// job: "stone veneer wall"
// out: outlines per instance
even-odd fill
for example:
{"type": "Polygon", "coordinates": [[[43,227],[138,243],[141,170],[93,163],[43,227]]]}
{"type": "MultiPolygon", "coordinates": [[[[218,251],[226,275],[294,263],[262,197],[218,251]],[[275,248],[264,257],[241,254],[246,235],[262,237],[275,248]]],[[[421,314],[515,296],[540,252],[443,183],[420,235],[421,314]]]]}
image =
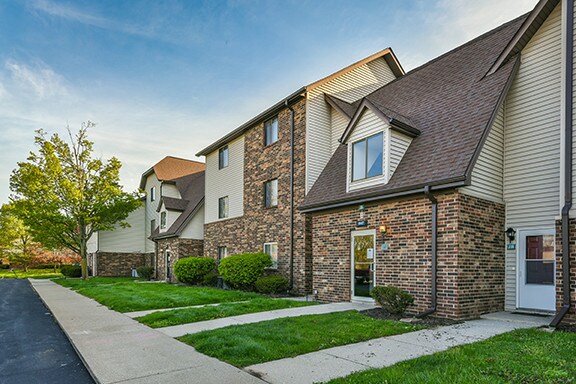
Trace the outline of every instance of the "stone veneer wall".
{"type": "Polygon", "coordinates": [[[166,280],[165,251],[169,250],[171,255],[169,268],[170,270],[170,282],[176,282],[177,280],[174,274],[174,264],[180,259],[192,256],[202,256],[204,252],[204,241],[195,239],[186,239],[175,237],[157,240],[156,249],[156,258],[155,275],[157,280],[166,280]]]}
{"type": "MultiPolygon", "coordinates": [[[[576,323],[576,219],[569,219],[570,231],[570,281],[571,303],[571,307],[561,323],[572,324],[576,323]]],[[[563,304],[563,278],[564,280],[563,271],[562,232],[562,224],[561,220],[557,220],[556,223],[556,299],[557,311],[559,311],[563,304]]]]}
{"type": "MultiPolygon", "coordinates": [[[[258,252],[263,250],[263,244],[267,242],[278,242],[278,272],[289,278],[290,265],[290,111],[284,108],[278,115],[278,141],[268,146],[264,146],[264,133],[263,124],[257,125],[245,133],[244,168],[244,217],[227,219],[205,225],[205,255],[216,258],[218,246],[226,246],[230,255],[246,252],[258,252]],[[264,208],[264,182],[278,178],[278,207],[264,208]]],[[[295,142],[294,157],[294,292],[303,294],[311,291],[311,278],[312,262],[311,253],[306,251],[311,249],[310,228],[310,219],[298,211],[305,195],[305,162],[306,138],[305,116],[306,104],[304,99],[293,105],[295,122],[294,135],[295,142]]]]}
{"type": "Polygon", "coordinates": [[[127,253],[105,252],[99,252],[92,256],[96,258],[96,272],[97,276],[106,276],[110,277],[117,276],[131,276],[131,271],[142,266],[149,266],[153,265],[154,253],[127,253]]]}
{"type": "MultiPolygon", "coordinates": [[[[312,219],[313,287],[321,301],[347,301],[351,299],[351,231],[371,229],[376,231],[376,284],[398,286],[414,295],[416,304],[409,310],[414,314],[427,310],[431,304],[431,203],[423,195],[378,203],[366,204],[365,219],[369,220],[367,227],[355,228],[359,213],[356,206],[348,208],[314,214],[312,219]],[[381,225],[388,225],[391,230],[386,240],[390,247],[388,251],[382,251],[383,238],[377,229],[381,225]]],[[[437,316],[456,318],[472,318],[484,312],[502,310],[504,303],[504,209],[503,205],[452,192],[437,195],[438,203],[438,223],[437,316]]]]}

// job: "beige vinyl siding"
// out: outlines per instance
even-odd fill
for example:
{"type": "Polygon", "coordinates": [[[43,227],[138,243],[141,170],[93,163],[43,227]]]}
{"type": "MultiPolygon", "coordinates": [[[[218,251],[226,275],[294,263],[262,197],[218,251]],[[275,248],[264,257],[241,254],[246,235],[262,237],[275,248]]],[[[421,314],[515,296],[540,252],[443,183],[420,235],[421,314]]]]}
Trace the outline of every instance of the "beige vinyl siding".
{"type": "Polygon", "coordinates": [[[389,179],[392,177],[397,167],[407,150],[412,140],[412,138],[408,136],[394,130],[391,130],[390,146],[389,155],[389,179]]]}
{"type": "Polygon", "coordinates": [[[504,156],[504,106],[501,106],[499,110],[485,142],[482,148],[471,175],[471,185],[459,190],[463,193],[499,203],[503,203],[503,178],[504,156]]]}
{"type": "Polygon", "coordinates": [[[156,220],[156,225],[159,226],[159,215],[156,210],[160,201],[160,194],[161,184],[154,172],[147,177],[145,187],[146,196],[145,209],[145,222],[144,227],[145,235],[146,253],[155,252],[155,243],[151,240],[149,238],[151,234],[150,221],[152,220],[156,220]],[[155,187],[156,192],[155,201],[150,202],[150,188],[155,187]]]}
{"type": "Polygon", "coordinates": [[[163,228],[160,227],[159,232],[162,233],[166,232],[174,223],[178,218],[181,214],[183,212],[177,211],[175,211],[167,210],[163,207],[161,211],[158,214],[159,220],[158,218],[157,225],[160,226],[160,220],[161,214],[162,212],[166,212],[166,226],[163,228]]]}
{"type": "Polygon", "coordinates": [[[176,185],[163,182],[165,183],[162,183],[161,192],[161,197],[181,198],[180,194],[176,186],[176,185]]]}
{"type": "Polygon", "coordinates": [[[204,233],[204,221],[205,213],[204,206],[202,206],[187,225],[180,235],[181,238],[192,239],[203,239],[204,233]]]}
{"type": "Polygon", "coordinates": [[[341,113],[333,108],[330,108],[330,124],[332,133],[331,146],[331,151],[333,154],[340,144],[339,140],[344,132],[350,120],[349,118],[345,116],[341,113]]]}
{"type": "Polygon", "coordinates": [[[396,78],[384,58],[378,58],[355,69],[318,86],[307,93],[306,124],[307,128],[306,149],[306,192],[308,192],[326,165],[337,146],[337,132],[332,132],[330,107],[324,99],[324,92],[349,102],[353,102],[365,96],[396,78]],[[332,144],[326,145],[330,138],[332,144]]]}
{"type": "Polygon", "coordinates": [[[98,251],[98,232],[94,232],[93,234],[87,242],[87,253],[90,254],[95,252],[98,251]]]}
{"type": "MultiPolygon", "coordinates": [[[[555,217],[559,215],[560,151],[561,51],[560,6],[558,6],[547,19],[522,52],[522,61],[518,72],[506,99],[504,115],[504,178],[503,193],[506,206],[506,227],[511,227],[517,230],[554,228],[555,217]]],[[[506,251],[506,299],[505,308],[510,311],[516,307],[516,251],[506,251]]]]}
{"type": "Polygon", "coordinates": [[[242,216],[244,205],[243,201],[244,187],[244,135],[239,138],[229,143],[228,142],[229,158],[229,166],[222,169],[218,169],[218,149],[206,156],[205,209],[205,223],[218,222],[218,199],[225,196],[229,196],[229,218],[238,217],[242,216]]]}
{"type": "Polygon", "coordinates": [[[99,232],[99,252],[145,252],[144,231],[143,224],[144,226],[145,209],[144,207],[140,207],[129,215],[125,221],[129,223],[131,227],[123,228],[119,225],[115,226],[114,230],[108,231],[103,231],[99,232]]]}

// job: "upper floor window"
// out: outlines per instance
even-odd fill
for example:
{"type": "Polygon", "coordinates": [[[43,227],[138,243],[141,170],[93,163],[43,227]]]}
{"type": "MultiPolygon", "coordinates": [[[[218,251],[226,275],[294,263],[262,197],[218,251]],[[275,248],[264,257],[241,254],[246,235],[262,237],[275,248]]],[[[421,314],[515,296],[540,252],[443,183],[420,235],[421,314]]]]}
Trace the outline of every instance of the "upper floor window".
{"type": "Polygon", "coordinates": [[[274,269],[278,268],[278,244],[279,243],[275,242],[264,243],[264,253],[270,255],[272,261],[272,265],[273,266],[269,267],[274,269]]]}
{"type": "Polygon", "coordinates": [[[264,199],[265,207],[269,208],[270,207],[274,207],[278,205],[278,179],[274,179],[266,182],[264,188],[264,199]]]}
{"type": "Polygon", "coordinates": [[[161,229],[165,229],[167,224],[167,215],[166,211],[162,211],[160,215],[160,227],[161,229]]]}
{"type": "Polygon", "coordinates": [[[219,169],[222,169],[228,166],[229,162],[229,153],[228,146],[226,146],[219,149],[219,169]]]}
{"type": "Polygon", "coordinates": [[[157,220],[154,219],[150,220],[150,233],[152,234],[154,232],[156,225],[156,221],[157,220]]]}
{"type": "Polygon", "coordinates": [[[229,205],[229,200],[228,196],[223,197],[219,198],[218,205],[218,217],[219,219],[226,218],[228,217],[229,205]]]}
{"type": "Polygon", "coordinates": [[[381,175],[383,174],[383,133],[379,133],[362,140],[353,143],[352,154],[352,181],[359,180],[381,175]]]}
{"type": "Polygon", "coordinates": [[[279,118],[275,117],[269,120],[268,120],[264,123],[264,127],[265,145],[267,146],[277,141],[278,141],[278,119],[279,118]]]}
{"type": "Polygon", "coordinates": [[[155,201],[156,197],[156,189],[155,187],[151,187],[150,192],[150,202],[155,201]]]}

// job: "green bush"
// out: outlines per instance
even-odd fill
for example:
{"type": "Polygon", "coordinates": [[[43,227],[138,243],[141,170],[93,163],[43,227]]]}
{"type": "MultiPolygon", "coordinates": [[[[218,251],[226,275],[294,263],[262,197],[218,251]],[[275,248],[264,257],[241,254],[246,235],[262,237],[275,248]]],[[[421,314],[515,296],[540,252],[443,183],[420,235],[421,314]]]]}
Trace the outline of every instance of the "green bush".
{"type": "Polygon", "coordinates": [[[81,266],[77,265],[62,265],[60,270],[62,274],[66,277],[76,278],[82,276],[81,266]]]}
{"type": "Polygon", "coordinates": [[[400,314],[404,313],[408,306],[413,305],[414,299],[412,295],[394,286],[377,286],[371,291],[371,295],[375,300],[379,304],[388,312],[394,314],[400,314]]]}
{"type": "Polygon", "coordinates": [[[189,284],[197,284],[202,283],[205,276],[215,270],[216,266],[215,260],[213,258],[205,257],[187,257],[177,261],[174,267],[174,273],[178,280],[181,282],[189,284]]]}
{"type": "Polygon", "coordinates": [[[143,278],[147,280],[150,280],[154,273],[154,268],[149,266],[143,266],[136,269],[138,276],[143,278]]]}
{"type": "Polygon", "coordinates": [[[247,253],[229,256],[221,260],[219,266],[219,271],[224,280],[230,287],[235,288],[249,290],[253,289],[257,279],[262,276],[266,268],[271,266],[272,262],[270,256],[267,254],[261,252],[259,253],[247,253]]]}
{"type": "Polygon", "coordinates": [[[288,279],[282,276],[272,275],[258,278],[255,283],[256,290],[261,293],[270,294],[276,294],[286,292],[288,288],[289,283],[288,279]]]}
{"type": "Polygon", "coordinates": [[[217,285],[218,278],[219,274],[216,272],[211,272],[207,274],[206,274],[203,279],[202,281],[202,285],[212,287],[216,287],[217,285]]]}
{"type": "Polygon", "coordinates": [[[10,265],[8,264],[0,264],[0,269],[10,269],[10,265]]]}

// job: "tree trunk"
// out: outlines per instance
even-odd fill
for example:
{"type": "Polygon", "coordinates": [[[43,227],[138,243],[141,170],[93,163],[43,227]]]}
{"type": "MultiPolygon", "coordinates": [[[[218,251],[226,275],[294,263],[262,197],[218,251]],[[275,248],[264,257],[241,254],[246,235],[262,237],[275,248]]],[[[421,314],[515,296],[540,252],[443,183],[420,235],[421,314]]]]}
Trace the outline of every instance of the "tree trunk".
{"type": "Polygon", "coordinates": [[[80,227],[80,247],[81,265],[82,279],[85,280],[88,278],[87,255],[87,247],[86,232],[86,228],[83,224],[80,227]]]}

